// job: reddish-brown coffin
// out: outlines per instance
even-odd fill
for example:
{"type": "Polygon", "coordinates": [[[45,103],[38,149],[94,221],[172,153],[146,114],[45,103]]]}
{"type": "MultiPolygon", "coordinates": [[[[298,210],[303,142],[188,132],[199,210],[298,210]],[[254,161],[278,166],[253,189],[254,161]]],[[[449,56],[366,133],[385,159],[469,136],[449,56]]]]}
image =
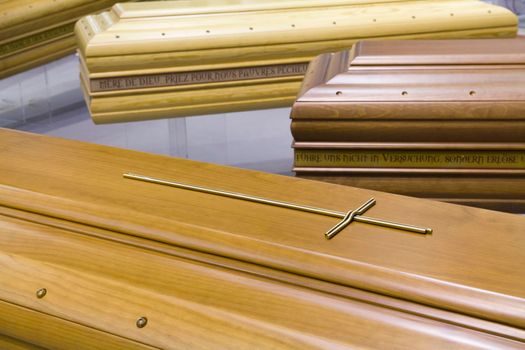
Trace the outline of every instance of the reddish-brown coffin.
{"type": "Polygon", "coordinates": [[[510,211],[525,211],[525,39],[490,39],[485,40],[392,41],[367,41],[358,43],[349,51],[318,56],[310,65],[300,94],[292,110],[292,130],[296,155],[295,170],[299,176],[367,188],[510,211]]]}

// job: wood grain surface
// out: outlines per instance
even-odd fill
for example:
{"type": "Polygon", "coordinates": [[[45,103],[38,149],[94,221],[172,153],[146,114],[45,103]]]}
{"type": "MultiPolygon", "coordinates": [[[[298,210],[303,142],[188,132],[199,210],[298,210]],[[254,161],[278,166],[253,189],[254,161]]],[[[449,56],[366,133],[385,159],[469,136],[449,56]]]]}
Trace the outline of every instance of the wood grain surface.
{"type": "Polygon", "coordinates": [[[352,66],[378,67],[404,65],[432,65],[436,66],[443,65],[523,65],[525,61],[525,41],[525,40],[501,40],[489,41],[473,39],[465,40],[460,39],[448,42],[444,46],[428,40],[387,42],[375,41],[367,41],[358,43],[353,51],[352,66]]]}
{"type": "MultiPolygon", "coordinates": [[[[349,1],[344,5],[335,7],[331,6],[319,7],[302,6],[291,11],[287,9],[276,9],[269,4],[267,8],[256,11],[238,12],[236,6],[226,7],[227,11],[221,11],[217,14],[209,15],[209,9],[201,6],[196,12],[203,11],[202,16],[184,11],[169,17],[152,18],[148,17],[130,20],[122,19],[99,33],[95,32],[83,52],[89,57],[199,50],[217,48],[236,48],[244,46],[267,46],[279,44],[370,37],[394,36],[411,34],[492,28],[508,28],[517,25],[516,18],[508,10],[473,0],[450,1],[446,0],[386,2],[371,0],[359,4],[349,1]],[[207,18],[205,23],[193,20],[196,16],[207,18]],[[374,15],[379,23],[384,22],[382,26],[373,24],[374,15]],[[332,21],[341,20],[337,24],[326,23],[328,19],[332,21]],[[285,29],[288,35],[271,35],[275,33],[282,33],[285,29]],[[456,16],[449,16],[453,6],[456,16]],[[166,34],[163,41],[161,31],[166,34]],[[254,30],[248,29],[251,24],[254,30]],[[396,13],[395,17],[390,15],[396,13]]],[[[80,30],[85,22],[81,21],[76,28],[80,30]]],[[[508,35],[512,35],[506,30],[501,30],[508,35]]],[[[261,55],[266,56],[264,50],[261,55]]]]}
{"type": "MultiPolygon", "coordinates": [[[[383,344],[392,344],[394,348],[438,346],[442,345],[469,348],[468,342],[506,348],[517,348],[519,342],[434,321],[367,304],[244,275],[126,247],[122,245],[81,237],[35,225],[20,223],[8,219],[3,221],[4,227],[21,241],[11,240],[6,251],[11,259],[0,258],[5,271],[2,298],[15,303],[23,303],[46,313],[51,313],[62,319],[104,330],[106,338],[116,334],[161,348],[221,348],[242,349],[255,347],[296,349],[347,348],[354,346],[379,347],[383,344]],[[35,285],[32,279],[48,287],[48,293],[42,300],[27,295],[35,285]],[[138,331],[133,322],[141,315],[148,316],[148,325],[138,331]],[[331,321],[344,325],[345,332],[332,328],[331,321]],[[39,244],[46,244],[49,253],[39,254],[39,244]],[[379,329],[383,330],[373,337],[369,337],[370,332],[379,329]],[[68,286],[73,286],[82,292],[72,293],[68,286]],[[316,317],[306,321],[314,309],[316,317]],[[154,270],[154,278],[144,278],[154,270]],[[461,341],[453,339],[461,334],[461,341]],[[426,327],[434,330],[429,334],[426,327]]],[[[68,327],[63,330],[74,341],[88,348],[104,337],[87,337],[85,330],[78,326],[85,332],[70,333],[68,327]]],[[[21,312],[17,310],[13,315],[18,318],[21,312]]],[[[124,348],[133,348],[124,344],[119,345],[124,348]]]]}
{"type": "MultiPolygon", "coordinates": [[[[525,138],[525,119],[508,119],[468,120],[452,118],[445,121],[437,119],[421,120],[383,120],[379,119],[355,120],[341,118],[341,120],[335,119],[331,120],[292,120],[291,131],[294,139],[303,142],[342,142],[401,143],[411,142],[418,143],[465,143],[469,142],[476,143],[488,142],[501,143],[521,143],[525,138]]],[[[514,115],[519,118],[519,114],[514,115]]]]}
{"type": "Polygon", "coordinates": [[[501,157],[520,154],[511,152],[523,150],[525,105],[525,39],[456,40],[363,41],[346,51],[318,56],[309,66],[300,94],[292,109],[291,117],[296,159],[294,170],[299,176],[335,183],[494,209],[518,212],[525,210],[525,196],[520,186],[524,173],[520,163],[489,162],[485,155],[498,149],[501,157]],[[344,162],[337,155],[357,155],[365,152],[369,154],[394,155],[418,154],[422,155],[435,154],[440,161],[431,161],[426,165],[420,162],[385,165],[370,161],[344,162]],[[478,163],[448,162],[445,155],[459,150],[482,160],[478,163]],[[453,179],[460,179],[456,184],[453,179]]]}
{"type": "MultiPolygon", "coordinates": [[[[525,92],[522,88],[525,81],[525,39],[491,39],[487,40],[456,40],[366,41],[358,43],[349,51],[320,56],[310,65],[301,93],[293,107],[292,116],[293,121],[364,121],[446,121],[468,120],[473,121],[523,121],[525,92]]],[[[296,141],[301,141],[301,134],[297,134],[296,141]]]]}
{"type": "Polygon", "coordinates": [[[76,42],[73,35],[74,24],[80,17],[106,9],[115,3],[115,0],[102,0],[98,1],[80,0],[2,0],[0,4],[0,79],[45,63],[73,52],[76,48],[76,42]]]}
{"type": "Polygon", "coordinates": [[[304,171],[300,168],[295,168],[297,175],[302,178],[361,188],[424,198],[458,204],[517,213],[522,213],[525,209],[525,180],[522,176],[518,176],[482,174],[474,176],[469,173],[450,175],[428,171],[424,175],[412,172],[404,173],[393,171],[389,173],[369,172],[364,171],[359,173],[342,170],[338,172],[319,169],[311,169],[304,171]]]}
{"type": "Polygon", "coordinates": [[[274,78],[238,79],[219,83],[178,85],[161,83],[136,89],[125,86],[103,91],[97,83],[144,79],[154,81],[156,77],[172,74],[194,74],[219,70],[292,64],[305,64],[320,53],[347,48],[361,38],[384,39],[502,37],[514,37],[516,32],[516,17],[507,10],[474,0],[452,1],[448,0],[414,1],[340,0],[301,2],[295,0],[285,1],[226,1],[159,2],[142,4],[123,4],[114,7],[111,12],[85,17],[76,24],[76,33],[80,48],[84,86],[91,114],[96,123],[102,123],[184,116],[264,108],[290,106],[297,94],[304,72],[281,80],[282,88],[274,78]]]}
{"type": "Polygon", "coordinates": [[[522,274],[525,219],[518,216],[309,181],[10,131],[0,130],[0,203],[3,207],[0,232],[1,300],[82,326],[96,329],[127,339],[160,348],[244,348],[249,347],[302,348],[347,348],[351,347],[388,348],[519,348],[525,339],[524,289],[522,274]],[[433,228],[435,233],[428,237],[357,223],[329,242],[322,235],[336,220],[299,212],[122,179],[122,173],[129,171],[168,179],[344,211],[355,208],[372,196],[379,202],[368,215],[433,228]],[[453,318],[429,316],[409,310],[420,307],[457,315],[453,318]],[[373,304],[369,298],[334,293],[338,288],[361,291],[377,297],[373,304]],[[185,258],[151,247],[160,245],[191,252],[185,258]],[[148,326],[138,330],[134,323],[141,316],[148,317],[148,326]],[[49,290],[43,299],[36,298],[35,293],[40,287],[49,290]],[[141,248],[131,243],[137,239],[152,243],[141,248]],[[193,256],[205,254],[212,260],[197,262],[193,256]],[[61,228],[48,220],[66,220],[61,228]],[[283,276],[296,275],[305,285],[283,276]],[[395,308],[381,297],[401,303],[395,308]],[[318,284],[328,284],[328,290],[321,290],[318,284]]]}
{"type": "Polygon", "coordinates": [[[169,17],[177,15],[196,15],[235,12],[245,13],[268,10],[284,10],[308,8],[312,8],[317,9],[322,8],[375,3],[393,3],[407,0],[384,0],[380,1],[362,0],[312,0],[305,2],[302,0],[267,0],[263,1],[251,0],[221,0],[220,2],[213,0],[192,0],[190,1],[181,1],[174,7],[172,3],[159,1],[151,2],[144,2],[139,4],[129,3],[122,3],[116,4],[113,10],[120,18],[130,19],[135,18],[158,17],[169,17]]]}
{"type": "MultiPolygon", "coordinates": [[[[59,350],[76,349],[88,350],[89,349],[117,349],[150,350],[155,348],[149,346],[128,340],[97,329],[79,325],[79,324],[54,316],[50,313],[39,312],[34,309],[20,306],[15,303],[6,302],[4,298],[0,303],[0,321],[2,325],[0,333],[8,335],[10,339],[16,340],[29,349],[55,349],[59,350]]],[[[2,345],[2,349],[11,349],[1,344],[2,337],[0,334],[0,345],[2,345]]],[[[27,349],[22,346],[20,349],[27,349]]]]}
{"type": "Polygon", "coordinates": [[[346,286],[342,286],[254,264],[244,261],[234,260],[212,254],[208,254],[176,246],[96,228],[64,220],[0,206],[0,214],[6,216],[70,231],[84,235],[101,238],[129,245],[142,249],[150,250],[190,260],[258,276],[310,289],[372,304],[425,318],[429,318],[448,324],[458,325],[470,329],[480,331],[515,340],[525,339],[525,331],[504,325],[417,304],[411,302],[360,290],[346,286]]]}
{"type": "Polygon", "coordinates": [[[47,43],[47,44],[0,59],[0,79],[32,68],[75,52],[75,39],[73,35],[71,35],[64,38],[47,43]]]}
{"type": "Polygon", "coordinates": [[[116,2],[112,0],[93,1],[85,0],[7,0],[0,2],[0,6],[2,10],[2,20],[0,23],[0,43],[30,34],[33,32],[58,25],[65,22],[72,22],[82,16],[97,11],[107,8],[116,2]]]}
{"type": "Polygon", "coordinates": [[[23,342],[17,339],[5,336],[4,335],[0,335],[0,345],[2,349],[7,350],[45,350],[45,348],[40,347],[31,345],[31,344],[23,342]]]}

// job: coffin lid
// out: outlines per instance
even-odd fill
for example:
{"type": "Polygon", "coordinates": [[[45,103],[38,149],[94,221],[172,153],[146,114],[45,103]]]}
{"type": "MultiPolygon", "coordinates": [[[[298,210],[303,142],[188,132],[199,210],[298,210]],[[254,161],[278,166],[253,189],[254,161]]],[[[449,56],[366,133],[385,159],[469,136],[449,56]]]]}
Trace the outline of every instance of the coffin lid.
{"type": "Polygon", "coordinates": [[[525,39],[488,39],[484,40],[458,40],[366,41],[358,43],[349,51],[322,55],[315,59],[310,65],[303,83],[303,87],[292,112],[292,119],[488,119],[501,118],[522,119],[525,111],[525,39]]]}
{"type": "Polygon", "coordinates": [[[349,65],[354,66],[400,66],[423,65],[439,66],[462,65],[525,65],[525,37],[517,40],[503,39],[477,39],[437,40],[409,40],[377,41],[369,40],[356,43],[349,65]]]}
{"type": "Polygon", "coordinates": [[[174,4],[173,2],[157,1],[151,1],[140,3],[120,3],[115,5],[112,10],[121,18],[135,18],[158,17],[199,14],[213,14],[233,12],[241,12],[264,11],[280,9],[312,8],[367,4],[382,3],[399,2],[407,0],[319,0],[305,2],[302,0],[268,0],[264,1],[256,0],[223,0],[219,1],[213,0],[179,0],[174,4]]]}
{"type": "Polygon", "coordinates": [[[329,1],[329,6],[319,7],[320,1],[308,5],[294,1],[279,2],[275,1],[262,5],[260,1],[247,2],[213,2],[214,7],[205,7],[208,3],[183,2],[118,5],[113,12],[114,16],[87,16],[76,27],[79,36],[91,34],[87,43],[82,43],[81,48],[87,57],[126,55],[223,48],[286,44],[291,43],[356,39],[364,37],[391,37],[423,33],[442,33],[483,29],[516,27],[517,18],[506,9],[474,0],[447,0],[433,1],[431,5],[424,1],[337,1],[329,1]],[[389,15],[393,10],[398,14],[394,19],[389,15]],[[138,10],[144,5],[147,10],[143,13],[138,10]],[[127,11],[132,11],[128,19],[127,11]],[[450,16],[451,10],[456,15],[450,16]]]}
{"type": "Polygon", "coordinates": [[[514,215],[275,175],[47,137],[1,129],[0,137],[0,205],[54,217],[185,248],[263,266],[344,286],[348,286],[482,318],[520,328],[525,327],[523,308],[525,300],[525,218],[514,215]],[[435,231],[431,236],[422,236],[355,222],[329,242],[323,235],[326,230],[337,223],[337,219],[238,200],[129,180],[121,177],[127,171],[160,178],[341,211],[353,210],[374,196],[378,204],[367,212],[368,216],[431,228],[435,231]]]}
{"type": "Polygon", "coordinates": [[[19,0],[6,0],[1,2],[2,14],[2,19],[0,22],[0,43],[14,40],[19,36],[26,36],[41,32],[45,29],[59,26],[68,23],[72,23],[81,16],[110,7],[117,1],[113,0],[103,0],[94,2],[90,0],[70,0],[66,1],[46,0],[21,1],[19,0]]]}
{"type": "Polygon", "coordinates": [[[0,30],[8,27],[32,20],[37,19],[35,15],[38,14],[38,16],[43,17],[62,11],[66,11],[76,7],[81,7],[90,3],[90,0],[72,0],[65,2],[58,3],[52,0],[39,0],[30,2],[17,0],[6,0],[1,3],[2,9],[2,14],[4,17],[0,23],[0,30]]]}

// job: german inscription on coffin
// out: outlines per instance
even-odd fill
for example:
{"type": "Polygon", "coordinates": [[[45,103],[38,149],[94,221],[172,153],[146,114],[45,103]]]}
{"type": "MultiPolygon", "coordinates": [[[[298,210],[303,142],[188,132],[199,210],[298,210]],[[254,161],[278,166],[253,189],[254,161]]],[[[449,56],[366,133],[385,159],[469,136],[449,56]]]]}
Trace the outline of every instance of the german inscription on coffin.
{"type": "Polygon", "coordinates": [[[369,150],[313,150],[295,149],[295,167],[372,167],[376,168],[393,167],[422,168],[468,168],[525,169],[525,152],[521,151],[391,151],[369,150]]]}

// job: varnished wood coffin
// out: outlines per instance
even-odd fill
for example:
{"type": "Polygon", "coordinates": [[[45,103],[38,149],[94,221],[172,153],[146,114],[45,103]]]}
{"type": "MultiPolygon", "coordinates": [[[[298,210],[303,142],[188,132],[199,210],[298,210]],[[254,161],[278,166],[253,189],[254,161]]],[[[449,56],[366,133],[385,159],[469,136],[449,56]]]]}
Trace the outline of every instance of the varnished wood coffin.
{"type": "Polygon", "coordinates": [[[242,1],[223,0],[219,1],[174,1],[118,4],[111,11],[95,16],[88,16],[77,23],[76,32],[80,48],[82,84],[94,123],[105,123],[217,113],[253,109],[291,106],[296,97],[309,61],[318,54],[349,47],[357,40],[364,38],[443,38],[506,37],[515,36],[517,29],[517,18],[509,10],[475,0],[402,1],[398,0],[352,0],[302,1],[298,0],[242,1]]]}
{"type": "Polygon", "coordinates": [[[520,216],[232,168],[5,130],[0,130],[0,346],[4,349],[351,349],[516,349],[525,347],[525,218],[520,216]],[[378,202],[366,215],[434,229],[432,235],[421,235],[355,222],[330,241],[323,234],[338,219],[230,198],[125,179],[121,175],[130,171],[144,175],[345,212],[356,208],[373,196],[378,202]]]}
{"type": "Polygon", "coordinates": [[[295,161],[294,169],[300,176],[354,186],[489,208],[520,212],[525,211],[525,39],[490,39],[486,40],[370,41],[361,42],[348,51],[320,56],[312,62],[300,95],[292,110],[292,133],[294,137],[295,161]]]}
{"type": "Polygon", "coordinates": [[[19,72],[20,72],[74,52],[76,45],[74,34],[74,23],[82,16],[105,9],[116,3],[116,0],[103,0],[99,1],[81,0],[2,0],[0,6],[0,79],[19,72]]]}

